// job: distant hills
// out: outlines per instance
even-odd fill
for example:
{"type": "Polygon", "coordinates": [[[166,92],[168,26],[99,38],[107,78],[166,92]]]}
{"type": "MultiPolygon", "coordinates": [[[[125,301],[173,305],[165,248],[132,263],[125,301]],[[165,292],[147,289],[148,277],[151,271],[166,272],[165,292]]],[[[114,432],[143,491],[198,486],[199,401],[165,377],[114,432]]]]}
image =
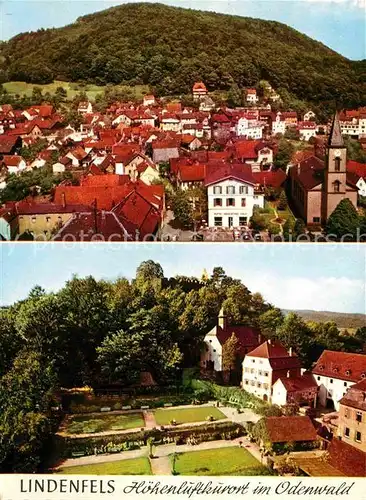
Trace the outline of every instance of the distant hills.
{"type": "Polygon", "coordinates": [[[292,312],[296,313],[306,321],[325,322],[330,321],[334,321],[340,329],[347,329],[351,330],[366,326],[366,315],[361,314],[345,313],[322,311],[300,310],[282,310],[286,314],[292,312]]]}
{"type": "Polygon", "coordinates": [[[195,80],[204,80],[210,90],[219,89],[228,90],[235,82],[239,87],[256,86],[260,80],[267,80],[284,95],[289,91],[292,97],[314,103],[327,103],[333,106],[357,106],[366,104],[366,61],[350,61],[322,44],[281,23],[166,6],[162,4],[133,3],[126,4],[79,18],[76,22],[65,27],[20,34],[8,41],[0,43],[0,81],[23,81],[40,84],[49,83],[54,80],[81,81],[102,85],[109,84],[147,84],[159,94],[188,94],[195,80]]]}

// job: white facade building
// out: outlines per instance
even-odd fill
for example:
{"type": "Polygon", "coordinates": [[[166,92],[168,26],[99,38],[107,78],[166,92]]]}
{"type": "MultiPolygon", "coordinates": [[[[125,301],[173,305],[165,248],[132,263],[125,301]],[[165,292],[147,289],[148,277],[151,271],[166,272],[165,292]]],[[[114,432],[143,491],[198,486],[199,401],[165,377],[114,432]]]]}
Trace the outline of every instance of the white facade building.
{"type": "Polygon", "coordinates": [[[256,120],[251,120],[245,117],[243,117],[238,120],[235,130],[237,136],[245,137],[249,139],[262,139],[263,135],[263,131],[264,125],[260,122],[256,120]]]}
{"type": "Polygon", "coordinates": [[[276,115],[275,121],[274,119],[272,122],[272,133],[273,135],[280,134],[285,134],[286,128],[286,123],[284,119],[283,120],[282,115],[279,111],[276,115]]]}
{"type": "Polygon", "coordinates": [[[248,224],[249,220],[252,215],[255,205],[263,209],[264,203],[264,196],[255,194],[254,189],[255,183],[252,177],[250,166],[240,165],[244,171],[240,172],[239,168],[226,173],[221,173],[222,177],[215,172],[206,179],[206,183],[208,195],[208,223],[209,227],[224,227],[228,228],[244,226],[248,224]]]}
{"type": "Polygon", "coordinates": [[[292,351],[288,352],[280,343],[269,339],[256,348],[245,356],[242,366],[243,367],[242,376],[242,388],[246,391],[266,401],[272,401],[272,386],[279,378],[288,376],[297,377],[301,375],[301,367],[300,362],[297,356],[293,355],[292,351]]]}
{"type": "Polygon", "coordinates": [[[339,409],[339,402],[347,392],[347,389],[359,381],[366,378],[366,355],[334,351],[324,350],[312,372],[319,388],[318,399],[320,406],[333,408],[338,411],[339,409]]]}

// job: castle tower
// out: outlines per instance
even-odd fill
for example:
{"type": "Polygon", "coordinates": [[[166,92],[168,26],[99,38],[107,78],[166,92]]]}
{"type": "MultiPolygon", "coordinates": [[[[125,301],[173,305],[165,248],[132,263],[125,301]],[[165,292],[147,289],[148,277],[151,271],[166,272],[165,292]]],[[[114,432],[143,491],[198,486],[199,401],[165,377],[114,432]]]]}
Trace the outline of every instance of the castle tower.
{"type": "Polygon", "coordinates": [[[341,200],[347,197],[346,178],[347,150],[343,140],[338,114],[337,112],[334,117],[330,132],[326,149],[325,166],[323,186],[322,215],[322,222],[324,225],[341,200]]]}

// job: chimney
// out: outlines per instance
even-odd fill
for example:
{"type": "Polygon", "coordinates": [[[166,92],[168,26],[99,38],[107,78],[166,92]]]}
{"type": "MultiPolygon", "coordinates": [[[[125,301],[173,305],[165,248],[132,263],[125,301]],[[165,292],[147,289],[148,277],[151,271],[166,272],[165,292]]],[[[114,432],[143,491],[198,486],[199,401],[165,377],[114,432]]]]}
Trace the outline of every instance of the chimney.
{"type": "Polygon", "coordinates": [[[300,175],[301,170],[300,167],[300,163],[298,163],[297,166],[297,175],[300,175]]]}
{"type": "Polygon", "coordinates": [[[66,208],[66,197],[64,191],[62,194],[62,204],[63,208],[66,208]]]}
{"type": "Polygon", "coordinates": [[[271,345],[272,344],[272,340],[270,339],[268,339],[268,344],[271,345]]]}
{"type": "Polygon", "coordinates": [[[262,336],[260,332],[258,335],[258,344],[261,344],[262,342],[262,336]]]}
{"type": "Polygon", "coordinates": [[[288,351],[289,356],[292,356],[293,355],[293,351],[291,346],[288,351]]]}
{"type": "Polygon", "coordinates": [[[289,377],[290,379],[290,371],[288,370],[286,375],[288,379],[289,377]]]}

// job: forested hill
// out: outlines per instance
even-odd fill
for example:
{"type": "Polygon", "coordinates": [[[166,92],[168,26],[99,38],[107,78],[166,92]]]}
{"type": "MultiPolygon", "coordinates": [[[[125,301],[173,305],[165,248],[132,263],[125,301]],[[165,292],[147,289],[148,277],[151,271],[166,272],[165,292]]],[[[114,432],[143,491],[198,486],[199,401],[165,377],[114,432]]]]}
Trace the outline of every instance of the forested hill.
{"type": "Polygon", "coordinates": [[[33,83],[47,83],[53,80],[86,81],[98,84],[149,84],[158,92],[166,94],[189,93],[195,80],[204,80],[210,89],[229,89],[234,82],[241,87],[254,86],[262,79],[267,80],[277,89],[285,89],[301,99],[314,102],[327,101],[351,106],[362,105],[366,94],[362,78],[364,64],[348,60],[322,44],[281,23],[166,6],[161,4],[150,4],[138,3],[119,6],[79,18],[75,23],[62,28],[20,34],[0,46],[0,68],[2,81],[27,81],[33,83]]]}
{"type": "Polygon", "coordinates": [[[294,312],[295,313],[306,321],[325,322],[332,321],[336,323],[339,328],[354,329],[361,328],[366,326],[366,316],[363,314],[348,313],[344,313],[324,311],[302,310],[283,310],[284,313],[294,312]]]}

